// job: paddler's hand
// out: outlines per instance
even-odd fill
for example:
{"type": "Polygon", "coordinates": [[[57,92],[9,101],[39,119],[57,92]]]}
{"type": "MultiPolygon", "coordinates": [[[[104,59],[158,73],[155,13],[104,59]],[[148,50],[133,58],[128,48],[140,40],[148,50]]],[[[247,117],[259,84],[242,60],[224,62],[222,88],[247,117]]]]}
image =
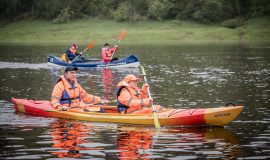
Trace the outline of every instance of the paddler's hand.
{"type": "Polygon", "coordinates": [[[147,92],[148,87],[149,89],[149,85],[145,83],[142,85],[142,89],[146,94],[147,92]]]}
{"type": "Polygon", "coordinates": [[[80,57],[83,53],[84,52],[79,52],[80,57]]]}
{"type": "Polygon", "coordinates": [[[149,106],[151,103],[152,105],[153,99],[151,98],[147,98],[143,100],[144,104],[144,106],[149,106]]]}

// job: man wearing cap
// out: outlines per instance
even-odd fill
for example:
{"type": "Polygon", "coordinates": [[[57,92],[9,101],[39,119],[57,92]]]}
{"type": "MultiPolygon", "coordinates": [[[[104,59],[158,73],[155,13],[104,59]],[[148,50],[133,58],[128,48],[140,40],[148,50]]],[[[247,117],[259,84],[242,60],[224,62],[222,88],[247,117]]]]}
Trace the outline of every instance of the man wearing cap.
{"type": "Polygon", "coordinates": [[[125,77],[123,81],[119,82],[117,86],[118,90],[117,91],[117,97],[118,111],[121,113],[152,113],[152,110],[149,108],[142,108],[151,105],[152,101],[153,100],[148,97],[147,87],[150,87],[145,82],[142,86],[142,90],[138,88],[137,83],[141,80],[132,74],[130,74],[125,77]]]}
{"type": "Polygon", "coordinates": [[[78,69],[77,67],[71,66],[66,66],[64,75],[60,77],[57,81],[55,86],[54,87],[51,98],[51,104],[55,109],[60,110],[67,110],[72,107],[73,108],[85,106],[85,103],[102,103],[106,101],[107,100],[101,100],[101,98],[97,96],[91,95],[86,92],[77,81],[76,78],[76,73],[78,69]]]}
{"type": "Polygon", "coordinates": [[[112,55],[113,57],[113,53],[115,53],[118,47],[118,45],[115,45],[114,48],[110,48],[111,45],[109,43],[105,43],[103,48],[102,49],[102,61],[105,62],[110,62],[111,60],[112,55]]]}
{"type": "Polygon", "coordinates": [[[66,55],[68,63],[70,63],[78,56],[82,54],[80,51],[79,53],[77,52],[78,46],[76,43],[73,43],[70,48],[66,50],[66,55]]]}

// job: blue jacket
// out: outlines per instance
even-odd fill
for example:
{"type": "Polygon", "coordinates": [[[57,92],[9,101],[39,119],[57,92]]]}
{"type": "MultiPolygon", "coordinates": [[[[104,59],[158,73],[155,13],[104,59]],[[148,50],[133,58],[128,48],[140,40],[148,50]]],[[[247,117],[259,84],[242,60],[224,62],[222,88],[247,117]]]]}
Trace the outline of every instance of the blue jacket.
{"type": "Polygon", "coordinates": [[[76,52],[75,51],[75,55],[73,51],[72,53],[70,49],[68,49],[66,50],[67,60],[72,61],[76,58],[77,55],[80,55],[76,52]]]}

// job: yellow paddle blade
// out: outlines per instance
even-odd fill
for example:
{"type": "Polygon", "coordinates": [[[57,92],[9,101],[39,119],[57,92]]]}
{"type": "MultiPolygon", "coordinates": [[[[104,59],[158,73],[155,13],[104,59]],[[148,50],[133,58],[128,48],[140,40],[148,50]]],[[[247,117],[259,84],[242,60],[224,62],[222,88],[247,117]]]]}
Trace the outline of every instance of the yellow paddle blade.
{"type": "Polygon", "coordinates": [[[154,119],[154,123],[156,128],[160,128],[160,124],[158,120],[158,116],[157,116],[156,112],[153,112],[154,116],[153,114],[154,119]]]}

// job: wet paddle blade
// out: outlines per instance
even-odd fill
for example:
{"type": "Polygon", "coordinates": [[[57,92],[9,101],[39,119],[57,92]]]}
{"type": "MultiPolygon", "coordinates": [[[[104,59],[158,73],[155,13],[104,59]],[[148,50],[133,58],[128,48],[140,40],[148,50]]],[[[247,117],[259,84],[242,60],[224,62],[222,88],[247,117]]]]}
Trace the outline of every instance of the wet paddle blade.
{"type": "Polygon", "coordinates": [[[157,112],[153,112],[154,116],[153,114],[154,120],[154,124],[156,128],[160,128],[160,125],[157,114],[155,113],[157,112]]]}

